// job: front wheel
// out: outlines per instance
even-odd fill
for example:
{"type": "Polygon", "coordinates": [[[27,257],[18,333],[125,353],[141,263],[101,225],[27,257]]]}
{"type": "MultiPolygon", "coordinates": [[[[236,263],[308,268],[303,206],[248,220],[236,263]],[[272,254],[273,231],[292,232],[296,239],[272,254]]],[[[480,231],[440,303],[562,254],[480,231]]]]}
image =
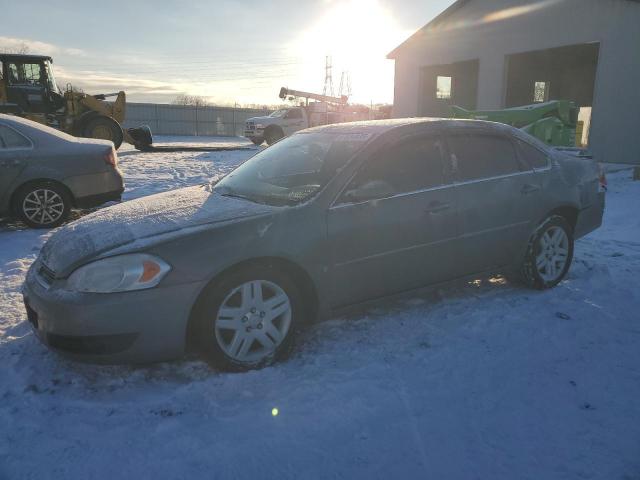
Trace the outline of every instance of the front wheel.
{"type": "Polygon", "coordinates": [[[547,289],[556,286],[566,275],[572,262],[574,247],[573,231],[566,219],[558,215],[554,215],[545,220],[533,234],[529,242],[522,268],[522,276],[526,284],[536,289],[547,289]]]}
{"type": "Polygon", "coordinates": [[[300,296],[295,285],[285,274],[269,267],[260,266],[242,270],[229,275],[220,282],[213,284],[203,293],[204,299],[199,308],[198,315],[200,344],[205,354],[214,365],[226,370],[240,371],[263,367],[283,358],[291,351],[294,336],[301,312],[300,296]]]}
{"type": "Polygon", "coordinates": [[[285,136],[283,130],[278,126],[269,126],[265,131],[264,136],[265,134],[265,139],[268,145],[272,145],[281,139],[285,136]]]}

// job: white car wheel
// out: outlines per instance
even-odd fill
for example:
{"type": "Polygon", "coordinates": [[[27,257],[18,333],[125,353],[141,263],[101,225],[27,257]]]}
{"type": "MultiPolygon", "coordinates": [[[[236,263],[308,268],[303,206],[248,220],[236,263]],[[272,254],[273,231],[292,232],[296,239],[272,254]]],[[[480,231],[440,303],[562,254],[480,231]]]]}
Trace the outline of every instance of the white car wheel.
{"type": "Polygon", "coordinates": [[[551,288],[558,284],[566,275],[570,267],[573,256],[573,230],[564,217],[557,215],[552,215],[535,230],[530,239],[521,271],[524,282],[530,286],[539,289],[551,288]]]}
{"type": "Polygon", "coordinates": [[[226,355],[235,362],[244,363],[258,363],[273,354],[282,343],[289,332],[292,316],[292,309],[289,297],[281,287],[269,280],[254,280],[242,284],[233,289],[225,298],[218,310],[215,322],[215,336],[219,346],[226,355]]]}

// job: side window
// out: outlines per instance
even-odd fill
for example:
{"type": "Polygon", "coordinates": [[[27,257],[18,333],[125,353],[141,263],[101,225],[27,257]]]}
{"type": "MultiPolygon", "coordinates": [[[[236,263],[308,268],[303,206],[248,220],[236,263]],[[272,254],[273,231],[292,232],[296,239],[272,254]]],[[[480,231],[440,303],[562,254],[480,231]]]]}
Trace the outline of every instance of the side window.
{"type": "Polygon", "coordinates": [[[302,111],[299,109],[292,109],[294,110],[289,110],[286,116],[287,119],[298,119],[302,118],[302,111]]]}
{"type": "Polygon", "coordinates": [[[521,156],[523,158],[530,168],[540,169],[548,167],[548,160],[547,155],[538,149],[523,141],[516,138],[516,142],[521,156]]]}
{"type": "Polygon", "coordinates": [[[28,139],[14,130],[10,128],[0,124],[0,148],[27,148],[31,146],[31,144],[28,139]]]}
{"type": "Polygon", "coordinates": [[[410,139],[405,140],[376,154],[367,161],[351,182],[346,191],[352,190],[371,182],[382,181],[389,185],[395,194],[406,193],[443,185],[445,182],[442,140],[436,137],[410,139]]]}
{"type": "Polygon", "coordinates": [[[511,141],[504,137],[492,135],[471,134],[467,135],[451,135],[449,140],[454,162],[453,168],[457,173],[457,180],[464,181],[494,177],[518,172],[520,171],[515,149],[511,141]]]}

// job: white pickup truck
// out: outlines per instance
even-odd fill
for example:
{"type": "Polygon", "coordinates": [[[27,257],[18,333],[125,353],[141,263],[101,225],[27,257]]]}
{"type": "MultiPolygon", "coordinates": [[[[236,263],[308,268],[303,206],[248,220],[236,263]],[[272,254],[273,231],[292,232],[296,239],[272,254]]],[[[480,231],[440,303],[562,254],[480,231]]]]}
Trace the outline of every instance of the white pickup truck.
{"type": "Polygon", "coordinates": [[[266,141],[270,145],[282,138],[310,126],[309,117],[305,107],[293,107],[280,109],[267,116],[249,118],[246,122],[244,135],[251,140],[254,144],[259,145],[266,141]]]}
{"type": "Polygon", "coordinates": [[[297,131],[312,127],[329,124],[367,119],[352,111],[344,110],[337,111],[324,102],[315,102],[305,106],[299,106],[282,108],[267,116],[249,118],[246,122],[244,135],[257,145],[261,144],[265,141],[270,145],[282,138],[291,135],[297,131]]]}

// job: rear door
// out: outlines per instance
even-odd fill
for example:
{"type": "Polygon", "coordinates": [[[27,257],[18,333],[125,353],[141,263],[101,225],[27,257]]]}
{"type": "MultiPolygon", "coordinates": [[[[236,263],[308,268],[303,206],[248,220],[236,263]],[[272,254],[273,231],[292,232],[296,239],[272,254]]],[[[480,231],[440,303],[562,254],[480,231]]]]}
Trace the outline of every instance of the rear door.
{"type": "Polygon", "coordinates": [[[11,193],[8,190],[18,176],[26,166],[26,163],[32,150],[32,144],[30,140],[14,129],[3,123],[0,123],[0,199],[11,193]]]}
{"type": "Polygon", "coordinates": [[[338,197],[328,212],[328,235],[332,258],[333,306],[342,306],[444,280],[450,275],[449,265],[452,261],[452,240],[456,234],[456,213],[454,192],[446,172],[443,142],[440,136],[428,135],[405,138],[368,158],[344,190],[348,192],[371,182],[385,182],[390,185],[392,193],[367,201],[353,203],[346,192],[338,197]]]}
{"type": "Polygon", "coordinates": [[[458,205],[458,258],[466,274],[470,274],[512,263],[531,233],[534,221],[534,214],[540,193],[540,184],[533,170],[521,162],[513,142],[509,136],[494,133],[456,130],[447,136],[454,173],[455,188],[458,205]]]}

